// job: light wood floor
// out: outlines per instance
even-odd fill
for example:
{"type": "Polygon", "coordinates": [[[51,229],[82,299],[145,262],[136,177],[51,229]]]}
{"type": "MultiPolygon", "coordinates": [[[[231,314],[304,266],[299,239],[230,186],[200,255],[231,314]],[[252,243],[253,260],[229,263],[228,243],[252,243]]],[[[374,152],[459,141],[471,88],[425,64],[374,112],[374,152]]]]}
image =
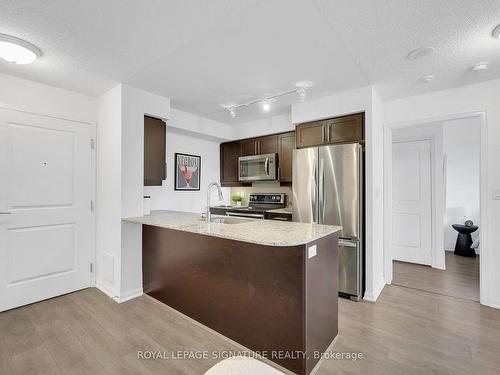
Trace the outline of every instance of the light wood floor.
{"type": "Polygon", "coordinates": [[[393,284],[426,291],[434,293],[466,299],[474,301],[479,301],[479,256],[473,258],[458,256],[451,252],[446,250],[445,254],[446,270],[441,270],[426,266],[396,261],[393,262],[393,284]]]}
{"type": "MultiPolygon", "coordinates": [[[[241,350],[237,346],[196,324],[146,295],[119,305],[95,289],[88,289],[6,312],[0,313],[0,375],[19,374],[106,374],[147,374],[202,374],[218,360],[137,360],[137,350],[164,350],[168,353],[178,350],[241,350]]],[[[317,375],[338,374],[498,374],[500,367],[500,311],[482,306],[478,303],[396,286],[386,286],[377,303],[339,300],[339,335],[333,348],[337,352],[362,352],[365,358],[357,361],[341,360],[324,360],[317,375]]]]}

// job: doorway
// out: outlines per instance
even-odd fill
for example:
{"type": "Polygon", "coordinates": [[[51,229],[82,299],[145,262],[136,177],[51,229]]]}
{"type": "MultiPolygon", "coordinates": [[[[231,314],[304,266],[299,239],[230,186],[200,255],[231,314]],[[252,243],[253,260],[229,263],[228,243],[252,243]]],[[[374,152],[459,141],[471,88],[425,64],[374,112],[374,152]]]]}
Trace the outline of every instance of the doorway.
{"type": "Polygon", "coordinates": [[[392,272],[392,284],[474,301],[480,301],[480,258],[481,217],[480,210],[481,134],[482,118],[478,116],[415,124],[390,129],[391,141],[391,220],[392,224],[390,241],[388,245],[392,272]]]}
{"type": "Polygon", "coordinates": [[[0,108],[0,311],[6,310],[91,286],[92,282],[92,265],[94,261],[93,236],[94,230],[92,206],[93,193],[93,158],[91,150],[92,125],[0,108]]]}

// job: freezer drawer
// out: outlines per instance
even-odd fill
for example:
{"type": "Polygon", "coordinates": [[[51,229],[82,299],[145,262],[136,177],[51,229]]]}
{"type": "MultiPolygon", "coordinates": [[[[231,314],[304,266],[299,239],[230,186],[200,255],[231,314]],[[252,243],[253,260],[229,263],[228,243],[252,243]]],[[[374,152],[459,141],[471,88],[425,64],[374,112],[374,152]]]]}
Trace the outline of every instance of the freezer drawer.
{"type": "Polygon", "coordinates": [[[353,300],[358,301],[362,298],[362,266],[361,247],[359,241],[350,241],[339,239],[339,271],[338,269],[339,278],[338,282],[339,288],[339,293],[353,300]]]}

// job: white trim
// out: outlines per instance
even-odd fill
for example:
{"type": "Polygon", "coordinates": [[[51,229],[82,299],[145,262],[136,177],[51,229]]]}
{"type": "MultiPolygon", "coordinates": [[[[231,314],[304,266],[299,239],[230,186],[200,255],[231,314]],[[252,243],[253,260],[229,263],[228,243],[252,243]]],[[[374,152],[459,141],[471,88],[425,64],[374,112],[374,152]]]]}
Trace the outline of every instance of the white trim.
{"type": "Polygon", "coordinates": [[[122,303],[141,296],[143,295],[143,291],[142,287],[141,287],[121,294],[116,300],[118,303],[122,303]]]}
{"type": "Polygon", "coordinates": [[[4,103],[0,103],[0,109],[10,110],[13,111],[25,113],[35,115],[53,118],[55,119],[74,122],[89,125],[93,125],[94,123],[92,122],[77,120],[48,113],[40,112],[35,112],[26,108],[14,106],[4,103]]]}
{"type": "Polygon", "coordinates": [[[489,213],[487,183],[487,165],[488,161],[487,156],[488,148],[487,125],[487,111],[480,111],[433,117],[395,123],[384,124],[384,238],[384,276],[386,283],[392,282],[393,273],[392,266],[392,254],[390,245],[392,236],[392,185],[391,181],[392,175],[392,129],[396,128],[433,122],[438,122],[475,117],[479,117],[481,124],[480,188],[480,220],[483,224],[480,234],[481,251],[480,264],[480,303],[489,306],[496,308],[500,308],[500,301],[495,301],[490,299],[490,289],[493,284],[493,276],[490,259],[491,251],[488,247],[490,244],[487,240],[489,232],[488,221],[489,213]]]}
{"type": "Polygon", "coordinates": [[[372,293],[366,291],[363,299],[367,301],[374,302],[376,302],[378,298],[383,290],[386,284],[386,283],[385,279],[381,279],[379,283],[372,293]]]}
{"type": "Polygon", "coordinates": [[[96,283],[95,287],[101,291],[109,297],[114,300],[117,301],[119,300],[119,294],[117,291],[110,287],[104,285],[97,280],[96,283]]]}
{"type": "MultiPolygon", "coordinates": [[[[97,193],[97,159],[96,146],[91,151],[91,161],[92,167],[91,179],[92,191],[92,201],[94,202],[92,214],[93,224],[92,222],[91,244],[93,257],[92,261],[93,265],[93,270],[91,274],[90,283],[93,288],[96,284],[97,276],[97,234],[97,199],[96,201],[97,193]]],[[[96,139],[97,133],[96,124],[95,122],[91,124],[91,135],[92,139],[96,139]]]]}

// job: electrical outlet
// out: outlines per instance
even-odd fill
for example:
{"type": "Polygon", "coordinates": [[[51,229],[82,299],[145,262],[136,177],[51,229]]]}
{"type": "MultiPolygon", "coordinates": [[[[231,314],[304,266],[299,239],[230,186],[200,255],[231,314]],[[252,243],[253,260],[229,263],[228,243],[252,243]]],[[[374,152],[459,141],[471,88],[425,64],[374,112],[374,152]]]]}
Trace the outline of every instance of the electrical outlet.
{"type": "Polygon", "coordinates": [[[315,245],[308,247],[308,259],[309,259],[317,255],[317,246],[315,245]]]}

